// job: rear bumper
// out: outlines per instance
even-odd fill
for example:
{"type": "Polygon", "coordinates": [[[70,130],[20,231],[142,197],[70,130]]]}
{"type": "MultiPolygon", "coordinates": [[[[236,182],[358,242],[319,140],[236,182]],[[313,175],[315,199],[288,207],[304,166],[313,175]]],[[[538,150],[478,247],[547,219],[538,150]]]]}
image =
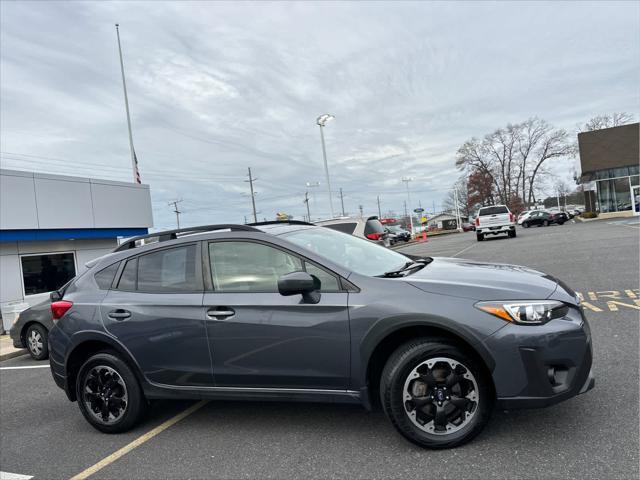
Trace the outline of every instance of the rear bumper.
{"type": "Polygon", "coordinates": [[[65,356],[66,346],[68,342],[68,338],[64,332],[55,326],[49,333],[49,359],[52,376],[57,386],[64,390],[69,400],[75,400],[74,392],[70,391],[69,383],[66,375],[65,356]]]}
{"type": "Polygon", "coordinates": [[[476,227],[476,234],[482,234],[487,235],[492,234],[494,235],[507,233],[511,231],[515,231],[515,224],[511,224],[509,225],[498,226],[490,227],[476,227]]]}
{"type": "Polygon", "coordinates": [[[554,320],[542,326],[522,326],[510,324],[501,329],[484,342],[493,353],[496,363],[493,375],[498,407],[506,409],[535,408],[550,406],[588,391],[594,387],[595,381],[592,369],[592,347],[590,330],[581,312],[575,308],[570,308],[566,317],[554,320]]]}

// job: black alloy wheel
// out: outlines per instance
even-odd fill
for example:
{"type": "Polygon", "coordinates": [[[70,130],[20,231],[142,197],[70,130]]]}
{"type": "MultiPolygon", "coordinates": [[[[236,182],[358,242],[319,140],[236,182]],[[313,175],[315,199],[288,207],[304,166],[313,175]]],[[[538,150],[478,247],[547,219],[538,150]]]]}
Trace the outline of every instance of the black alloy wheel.
{"type": "Polygon", "coordinates": [[[75,382],[76,386],[76,395],[80,409],[87,421],[95,428],[106,433],[118,433],[126,431],[135,425],[142,417],[147,405],[143,392],[132,370],[115,352],[105,351],[96,354],[89,358],[81,367],[75,382]]]}

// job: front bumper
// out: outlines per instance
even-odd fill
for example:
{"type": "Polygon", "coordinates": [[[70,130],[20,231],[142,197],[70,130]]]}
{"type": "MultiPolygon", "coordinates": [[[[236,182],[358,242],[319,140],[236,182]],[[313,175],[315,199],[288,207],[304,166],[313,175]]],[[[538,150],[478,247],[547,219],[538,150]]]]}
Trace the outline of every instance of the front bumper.
{"type": "Polygon", "coordinates": [[[17,323],[10,328],[9,333],[11,340],[12,338],[13,346],[16,348],[25,348],[26,346],[23,341],[21,335],[20,327],[18,327],[17,323]]]}
{"type": "Polygon", "coordinates": [[[594,387],[595,381],[592,370],[592,349],[590,329],[581,312],[576,308],[572,307],[564,318],[554,320],[542,326],[526,326],[510,324],[499,330],[485,341],[487,348],[494,353],[496,364],[493,375],[498,407],[506,409],[546,407],[583,393],[594,387]]]}

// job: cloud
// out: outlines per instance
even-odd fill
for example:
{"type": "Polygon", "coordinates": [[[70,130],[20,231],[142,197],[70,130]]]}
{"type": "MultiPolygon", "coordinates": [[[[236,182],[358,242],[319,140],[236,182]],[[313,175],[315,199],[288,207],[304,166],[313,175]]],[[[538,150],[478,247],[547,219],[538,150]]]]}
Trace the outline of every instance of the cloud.
{"type": "MultiPolygon", "coordinates": [[[[640,6],[636,3],[375,3],[77,2],[2,2],[0,68],[2,167],[130,180],[131,172],[114,23],[120,22],[136,149],[143,180],[151,185],[156,226],[173,227],[175,218],[167,202],[182,197],[183,224],[243,221],[252,212],[246,173],[249,166],[255,174],[259,217],[272,218],[280,210],[302,217],[304,192],[310,190],[312,216],[327,216],[329,211],[316,116],[327,112],[337,116],[325,129],[335,205],[339,205],[338,191],[342,187],[346,210],[355,214],[361,204],[366,213],[377,213],[376,198],[379,194],[384,210],[401,211],[407,195],[402,177],[411,177],[412,200],[430,208],[442,200],[458,174],[454,167],[455,151],[466,139],[536,115],[570,131],[593,115],[613,111],[640,112],[637,86],[640,82],[640,6]],[[306,182],[320,182],[320,187],[307,187],[306,182]]],[[[554,171],[563,175],[568,169],[558,164],[554,171]]]]}

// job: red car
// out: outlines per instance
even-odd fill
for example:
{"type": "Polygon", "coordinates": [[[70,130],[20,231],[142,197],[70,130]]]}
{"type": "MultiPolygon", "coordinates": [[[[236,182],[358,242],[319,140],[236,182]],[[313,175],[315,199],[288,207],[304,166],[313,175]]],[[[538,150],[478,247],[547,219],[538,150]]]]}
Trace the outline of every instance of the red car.
{"type": "Polygon", "coordinates": [[[462,228],[464,232],[471,231],[475,231],[475,225],[471,223],[465,222],[462,223],[462,228]]]}

